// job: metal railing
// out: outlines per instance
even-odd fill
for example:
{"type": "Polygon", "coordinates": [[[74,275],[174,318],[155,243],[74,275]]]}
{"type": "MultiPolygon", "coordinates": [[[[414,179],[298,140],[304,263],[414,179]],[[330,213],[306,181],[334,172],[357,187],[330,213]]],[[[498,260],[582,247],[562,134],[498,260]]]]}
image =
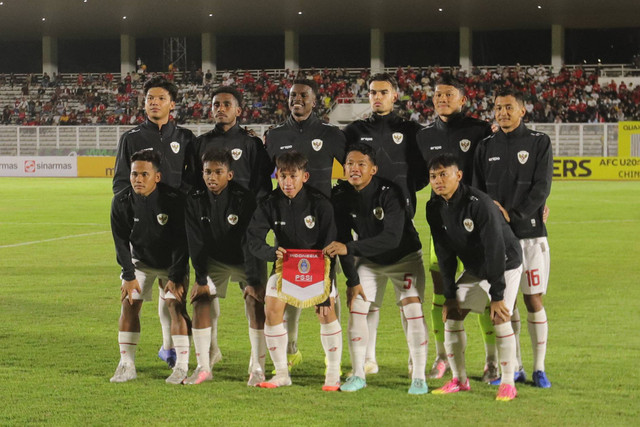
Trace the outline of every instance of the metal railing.
{"type": "MultiPolygon", "coordinates": [[[[134,126],[0,126],[0,156],[42,155],[71,155],[104,156],[115,155],[121,135],[134,126]]],[[[598,124],[578,123],[531,123],[527,127],[550,135],[555,156],[586,156],[603,157],[616,156],[618,152],[618,123],[598,124]]],[[[188,125],[184,126],[199,135],[212,129],[213,125],[188,125]]],[[[254,130],[258,136],[262,136],[273,125],[263,124],[245,126],[254,130]]]]}

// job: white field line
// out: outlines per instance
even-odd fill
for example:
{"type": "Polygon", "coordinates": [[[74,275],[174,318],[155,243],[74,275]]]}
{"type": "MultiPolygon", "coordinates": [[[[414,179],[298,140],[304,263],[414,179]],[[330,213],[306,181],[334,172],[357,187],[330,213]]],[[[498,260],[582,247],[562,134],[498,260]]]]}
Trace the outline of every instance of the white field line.
{"type": "Polygon", "coordinates": [[[640,222],[640,219],[624,219],[622,220],[599,220],[577,221],[549,221],[548,225],[549,224],[588,224],[609,223],[623,223],[636,222],[640,222]]]}
{"type": "Polygon", "coordinates": [[[45,239],[34,241],[5,245],[0,245],[0,249],[31,245],[36,244],[54,241],[63,240],[80,237],[84,237],[89,236],[107,233],[110,231],[100,231],[98,232],[88,233],[73,235],[58,237],[57,238],[45,239]]]}

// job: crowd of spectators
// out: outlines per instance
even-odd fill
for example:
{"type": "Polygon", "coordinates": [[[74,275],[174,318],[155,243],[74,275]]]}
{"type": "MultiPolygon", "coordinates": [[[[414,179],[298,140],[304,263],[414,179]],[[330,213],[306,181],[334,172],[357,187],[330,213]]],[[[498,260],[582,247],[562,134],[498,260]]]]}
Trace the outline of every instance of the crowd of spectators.
{"type": "MultiPolygon", "coordinates": [[[[408,119],[427,125],[436,118],[431,100],[435,81],[444,72],[452,73],[465,84],[467,97],[466,114],[489,121],[493,119],[492,96],[496,88],[513,87],[525,93],[526,121],[538,123],[564,123],[568,122],[595,123],[640,120],[640,85],[610,82],[604,85],[599,83],[597,69],[585,70],[580,67],[564,68],[554,74],[545,66],[515,66],[473,68],[470,73],[454,68],[426,67],[422,68],[400,67],[394,71],[399,85],[398,112],[408,119]]],[[[17,77],[12,74],[0,76],[0,99],[4,100],[2,123],[17,125],[135,125],[145,120],[142,86],[145,80],[157,73],[148,73],[143,66],[138,72],[116,77],[112,74],[32,75],[17,77]],[[7,93],[11,94],[7,103],[7,93]]],[[[317,112],[324,119],[334,103],[360,102],[366,99],[369,70],[314,69],[295,72],[287,70],[250,72],[226,71],[215,76],[209,71],[196,70],[184,73],[172,69],[163,75],[178,84],[180,90],[173,116],[177,123],[212,123],[210,112],[211,92],[219,85],[233,85],[242,92],[245,102],[241,119],[242,124],[272,124],[282,122],[288,114],[287,102],[288,92],[295,78],[315,79],[319,86],[317,112]]]]}

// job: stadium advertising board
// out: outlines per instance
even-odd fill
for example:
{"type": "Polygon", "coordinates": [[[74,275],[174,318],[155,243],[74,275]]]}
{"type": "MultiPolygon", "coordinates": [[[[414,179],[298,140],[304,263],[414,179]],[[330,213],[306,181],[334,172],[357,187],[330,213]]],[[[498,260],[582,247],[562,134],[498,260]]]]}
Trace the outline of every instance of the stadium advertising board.
{"type": "Polygon", "coordinates": [[[104,177],[113,178],[115,167],[115,156],[78,156],[78,177],[104,177]]]}
{"type": "Polygon", "coordinates": [[[77,177],[77,156],[14,156],[12,157],[0,157],[0,176],[7,177],[77,177]]]}
{"type": "Polygon", "coordinates": [[[640,157],[556,157],[553,161],[553,178],[556,180],[604,180],[627,181],[640,181],[640,157]]]}

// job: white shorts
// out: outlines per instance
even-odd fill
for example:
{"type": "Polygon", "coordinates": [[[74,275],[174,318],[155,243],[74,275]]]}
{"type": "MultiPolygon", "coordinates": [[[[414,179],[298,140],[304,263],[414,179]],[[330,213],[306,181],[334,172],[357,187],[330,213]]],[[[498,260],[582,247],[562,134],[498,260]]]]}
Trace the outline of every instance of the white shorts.
{"type": "MultiPolygon", "coordinates": [[[[458,287],[456,297],[461,309],[468,309],[476,313],[483,313],[487,305],[490,301],[490,295],[489,293],[490,285],[488,281],[479,279],[465,271],[457,281],[458,287]]],[[[503,296],[503,300],[509,309],[509,313],[512,314],[518,291],[519,283],[522,272],[522,265],[514,269],[505,271],[504,276],[506,285],[503,296]]]]}
{"type": "Polygon", "coordinates": [[[550,254],[548,242],[546,237],[529,239],[521,239],[520,242],[523,253],[523,273],[520,280],[520,288],[523,294],[527,295],[542,294],[546,294],[548,283],[550,268],[550,254]]]}
{"type": "MultiPolygon", "coordinates": [[[[277,283],[277,275],[275,274],[269,277],[266,287],[266,292],[265,296],[269,296],[271,297],[278,298],[277,283]]],[[[336,298],[337,294],[336,285],[334,280],[331,287],[330,295],[328,295],[332,298],[336,298]]]]}
{"type": "Polygon", "coordinates": [[[425,281],[425,273],[421,250],[420,250],[407,255],[395,263],[388,265],[384,265],[371,262],[368,258],[361,257],[356,260],[356,266],[362,287],[368,301],[373,305],[381,308],[387,281],[391,281],[394,287],[397,305],[400,305],[400,301],[406,298],[413,297],[418,297],[422,303],[424,301],[425,281]]]}
{"type": "MultiPolygon", "coordinates": [[[[132,296],[134,300],[151,301],[152,299],[152,292],[153,284],[157,278],[158,280],[159,292],[159,297],[163,299],[175,299],[175,296],[170,292],[165,293],[163,288],[169,279],[167,269],[158,269],[150,267],[136,259],[132,259],[135,269],[135,277],[139,284],[141,291],[140,293],[134,290],[132,296]]],[[[124,285],[124,278],[122,282],[124,285]]]]}

